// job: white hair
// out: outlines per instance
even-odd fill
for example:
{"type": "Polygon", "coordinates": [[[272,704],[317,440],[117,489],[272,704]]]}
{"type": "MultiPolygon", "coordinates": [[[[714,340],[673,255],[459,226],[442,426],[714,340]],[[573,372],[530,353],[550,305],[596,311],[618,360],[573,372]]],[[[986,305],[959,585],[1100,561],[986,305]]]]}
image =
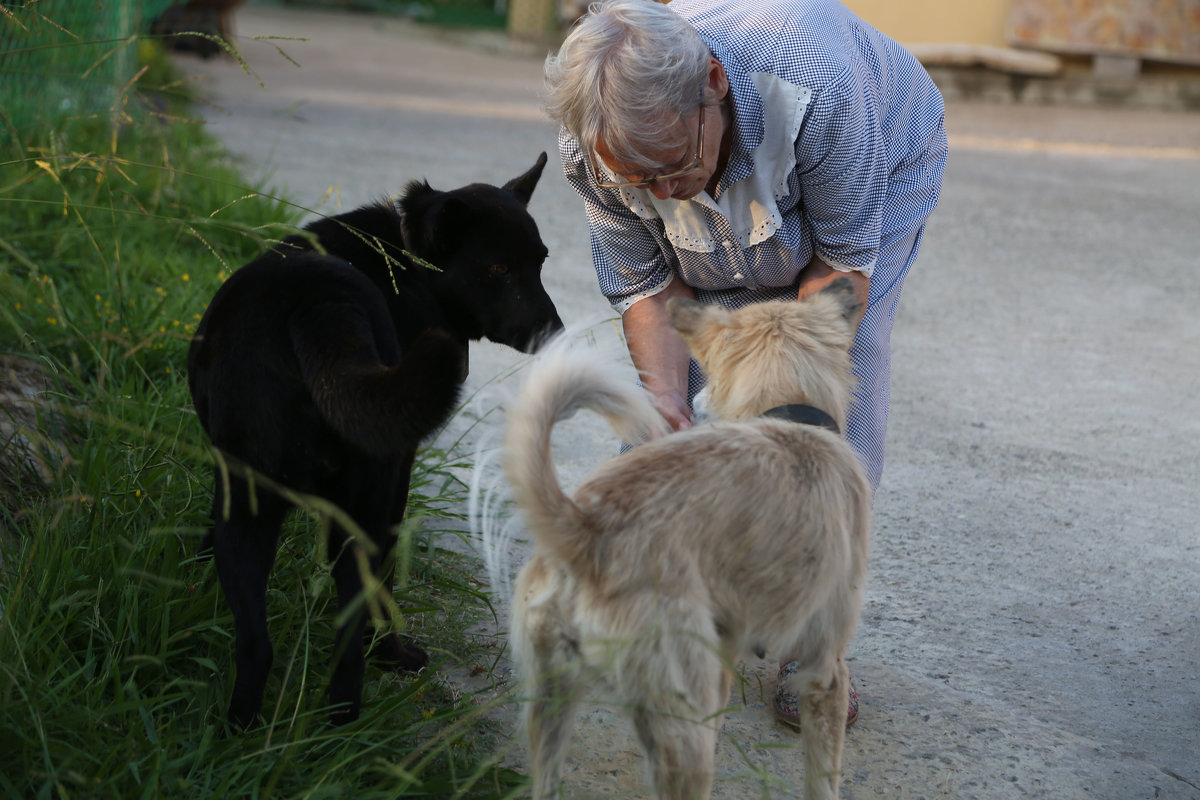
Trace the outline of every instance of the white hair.
{"type": "Polygon", "coordinates": [[[590,4],[588,12],[573,26],[557,53],[549,54],[544,65],[545,90],[544,106],[550,117],[564,126],[589,154],[601,139],[616,159],[651,168],[660,166],[644,154],[646,150],[679,145],[678,134],[673,122],[694,109],[701,101],[707,81],[711,51],[689,23],[665,5],[653,0],[607,0],[590,4]]]}

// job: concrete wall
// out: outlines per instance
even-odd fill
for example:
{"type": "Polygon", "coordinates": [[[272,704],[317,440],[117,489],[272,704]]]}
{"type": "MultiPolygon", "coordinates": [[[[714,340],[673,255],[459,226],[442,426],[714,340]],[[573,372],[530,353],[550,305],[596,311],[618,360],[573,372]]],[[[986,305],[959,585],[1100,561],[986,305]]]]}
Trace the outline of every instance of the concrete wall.
{"type": "MultiPolygon", "coordinates": [[[[1011,0],[843,0],[850,8],[879,29],[903,43],[918,42],[964,43],[995,46],[1005,45],[1005,29],[1011,0]]],[[[538,38],[558,33],[559,18],[572,19],[586,9],[587,0],[509,0],[509,33],[524,38],[538,38]]]]}
{"type": "Polygon", "coordinates": [[[902,0],[842,0],[846,5],[877,28],[902,43],[966,43],[978,45],[1003,46],[1007,44],[1005,34],[1010,6],[1009,0],[902,0]]]}

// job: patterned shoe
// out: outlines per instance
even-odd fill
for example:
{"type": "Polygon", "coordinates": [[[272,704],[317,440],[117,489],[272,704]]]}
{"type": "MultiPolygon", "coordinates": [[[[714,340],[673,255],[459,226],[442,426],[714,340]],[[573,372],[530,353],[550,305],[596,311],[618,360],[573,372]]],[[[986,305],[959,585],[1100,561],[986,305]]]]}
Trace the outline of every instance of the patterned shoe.
{"type": "MultiPolygon", "coordinates": [[[[778,720],[784,724],[796,730],[800,730],[801,724],[798,706],[798,696],[786,689],[786,680],[799,669],[799,661],[790,661],[780,667],[778,683],[773,702],[773,706],[778,720]]],[[[852,726],[857,721],[859,710],[859,698],[852,680],[849,687],[849,698],[846,727],[852,726]]]]}

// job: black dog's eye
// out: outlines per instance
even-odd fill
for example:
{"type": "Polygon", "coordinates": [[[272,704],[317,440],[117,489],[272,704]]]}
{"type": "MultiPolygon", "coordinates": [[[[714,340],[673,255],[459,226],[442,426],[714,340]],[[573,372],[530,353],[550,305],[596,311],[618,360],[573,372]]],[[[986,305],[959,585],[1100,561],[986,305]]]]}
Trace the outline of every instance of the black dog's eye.
{"type": "Polygon", "coordinates": [[[500,264],[494,264],[490,266],[490,274],[497,276],[503,276],[508,274],[510,268],[506,265],[500,264]]]}

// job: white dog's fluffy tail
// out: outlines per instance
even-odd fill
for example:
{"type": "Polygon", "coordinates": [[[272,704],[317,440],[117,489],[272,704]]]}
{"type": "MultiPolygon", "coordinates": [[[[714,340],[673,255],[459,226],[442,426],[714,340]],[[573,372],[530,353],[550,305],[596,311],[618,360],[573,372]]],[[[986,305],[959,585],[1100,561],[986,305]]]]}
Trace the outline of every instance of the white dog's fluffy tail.
{"type": "Polygon", "coordinates": [[[632,382],[630,375],[561,336],[545,348],[534,360],[508,413],[504,468],[514,495],[538,549],[555,553],[563,560],[572,563],[580,553],[580,509],[562,492],[552,460],[550,443],[553,426],[583,408],[603,415],[619,438],[632,443],[668,432],[668,426],[644,391],[632,382]]]}

